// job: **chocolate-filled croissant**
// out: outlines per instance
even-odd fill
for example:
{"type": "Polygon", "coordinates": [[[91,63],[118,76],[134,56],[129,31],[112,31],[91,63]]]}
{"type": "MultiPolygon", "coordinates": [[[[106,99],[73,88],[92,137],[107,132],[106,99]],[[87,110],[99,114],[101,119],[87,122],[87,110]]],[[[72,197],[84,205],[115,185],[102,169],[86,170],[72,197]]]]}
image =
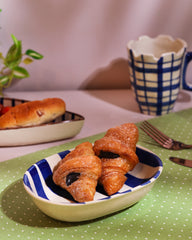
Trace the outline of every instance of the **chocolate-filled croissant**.
{"type": "Polygon", "coordinates": [[[121,125],[117,127],[112,128],[107,131],[104,137],[100,139],[95,141],[93,149],[94,149],[95,153],[102,161],[102,174],[99,180],[99,182],[103,185],[104,189],[109,196],[119,191],[124,184],[127,178],[126,178],[125,174],[129,171],[133,169],[139,161],[137,156],[135,152],[136,150],[136,144],[138,140],[138,130],[135,124],[131,123],[127,123],[121,125]]]}
{"type": "Polygon", "coordinates": [[[53,172],[53,180],[56,185],[58,185],[68,191],[76,201],[80,202],[84,202],[93,200],[94,198],[99,177],[101,176],[101,161],[94,153],[92,144],[88,142],[83,142],[85,143],[80,144],[72,151],[63,158],[55,168],[53,172]]]}

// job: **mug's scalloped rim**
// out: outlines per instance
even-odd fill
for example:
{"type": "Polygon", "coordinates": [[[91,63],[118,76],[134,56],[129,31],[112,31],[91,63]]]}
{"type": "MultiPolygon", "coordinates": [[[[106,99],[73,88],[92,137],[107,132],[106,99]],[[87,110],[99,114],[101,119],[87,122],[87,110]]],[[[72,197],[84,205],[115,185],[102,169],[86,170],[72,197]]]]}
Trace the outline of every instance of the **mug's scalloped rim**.
{"type": "Polygon", "coordinates": [[[147,35],[143,35],[137,38],[139,39],[135,40],[130,40],[127,44],[127,48],[130,52],[131,49],[133,53],[136,58],[141,57],[141,55],[144,55],[152,58],[156,61],[160,59],[160,58],[170,54],[176,54],[174,55],[178,56],[182,55],[185,49],[186,47],[187,49],[187,45],[186,41],[180,38],[178,38],[174,39],[172,36],[163,34],[160,34],[154,38],[147,35]],[[156,57],[152,54],[136,54],[135,50],[133,49],[132,49],[131,45],[135,42],[136,42],[140,41],[144,39],[157,40],[158,38],[167,39],[173,42],[178,42],[182,43],[183,47],[177,52],[171,51],[166,53],[162,53],[159,58],[156,57]]]}

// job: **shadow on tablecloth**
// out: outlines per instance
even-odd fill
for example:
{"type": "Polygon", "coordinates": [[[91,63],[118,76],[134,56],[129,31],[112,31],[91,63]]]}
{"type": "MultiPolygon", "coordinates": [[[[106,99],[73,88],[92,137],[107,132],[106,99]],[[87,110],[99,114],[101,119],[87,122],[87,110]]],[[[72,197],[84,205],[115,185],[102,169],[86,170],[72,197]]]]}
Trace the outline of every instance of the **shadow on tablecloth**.
{"type": "Polygon", "coordinates": [[[0,196],[1,202],[2,212],[11,220],[23,225],[31,227],[45,228],[51,228],[55,227],[59,228],[66,227],[70,227],[82,225],[93,222],[100,221],[100,220],[118,213],[119,213],[125,210],[123,210],[107,216],[105,217],[99,218],[94,220],[82,222],[74,222],[72,223],[68,222],[64,222],[57,220],[55,220],[46,215],[37,208],[30,197],[26,192],[23,186],[22,178],[10,185],[4,190],[0,196]]]}

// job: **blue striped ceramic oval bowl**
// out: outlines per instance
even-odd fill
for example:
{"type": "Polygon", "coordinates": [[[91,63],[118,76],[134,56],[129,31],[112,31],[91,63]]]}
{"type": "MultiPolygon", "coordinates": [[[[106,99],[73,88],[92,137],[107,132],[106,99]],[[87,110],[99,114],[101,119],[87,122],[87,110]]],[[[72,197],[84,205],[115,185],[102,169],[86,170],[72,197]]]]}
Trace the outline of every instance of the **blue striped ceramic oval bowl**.
{"type": "Polygon", "coordinates": [[[81,203],[74,202],[72,198],[68,192],[55,185],[52,179],[52,172],[54,167],[65,155],[69,153],[69,150],[59,153],[43,159],[30,167],[24,174],[23,181],[25,189],[32,198],[35,203],[43,212],[49,216],[59,220],[75,222],[78,221],[83,221],[97,218],[129,207],[139,201],[150,191],[158,177],[159,177],[163,169],[162,162],[158,156],[146,149],[137,146],[137,154],[139,158],[139,162],[132,172],[127,173],[127,180],[119,192],[111,196],[107,196],[101,187],[98,185],[94,200],[89,202],[81,203]]]}

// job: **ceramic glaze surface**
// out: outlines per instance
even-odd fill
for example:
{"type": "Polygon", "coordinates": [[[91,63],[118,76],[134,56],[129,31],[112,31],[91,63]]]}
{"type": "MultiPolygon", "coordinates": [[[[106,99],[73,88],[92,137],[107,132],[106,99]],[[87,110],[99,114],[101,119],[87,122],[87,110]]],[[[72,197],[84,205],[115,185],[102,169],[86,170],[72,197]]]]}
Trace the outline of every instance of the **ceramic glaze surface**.
{"type": "MultiPolygon", "coordinates": [[[[72,112],[66,111],[63,115],[58,117],[54,120],[48,123],[35,126],[28,127],[24,127],[8,129],[0,129],[0,146],[15,146],[28,145],[42,143],[55,141],[73,137],[78,134],[83,126],[84,122],[84,117],[76,113],[72,112]]],[[[27,102],[26,100],[10,98],[0,98],[0,104],[3,104],[5,106],[9,106],[13,107],[17,105],[22,103],[27,102]]]]}
{"type": "Polygon", "coordinates": [[[141,37],[135,41],[131,41],[127,44],[129,59],[129,72],[131,81],[140,110],[142,113],[150,115],[161,115],[166,114],[172,111],[180,89],[180,85],[184,85],[185,89],[192,90],[192,88],[187,85],[185,81],[185,77],[186,67],[191,59],[186,60],[185,54],[187,45],[185,41],[181,39],[177,39],[175,40],[169,36],[164,35],[160,35],[154,39],[146,36],[141,37]]]}
{"type": "Polygon", "coordinates": [[[53,218],[65,221],[80,221],[97,218],[120,210],[130,206],[142,199],[153,186],[155,182],[161,174],[163,167],[162,163],[159,157],[145,149],[137,147],[137,154],[139,158],[139,162],[134,169],[126,174],[127,180],[122,188],[115,194],[111,196],[108,196],[100,185],[97,186],[96,193],[93,201],[81,203],[75,202],[70,194],[63,189],[55,185],[52,179],[52,172],[55,165],[70,152],[69,150],[53,155],[36,163],[29,168],[24,175],[23,180],[24,186],[27,192],[32,198],[38,207],[45,213],[53,218]]]}
{"type": "Polygon", "coordinates": [[[184,50],[187,46],[187,44],[184,40],[180,39],[175,40],[171,37],[166,35],[159,35],[159,36],[155,38],[151,38],[147,36],[143,36],[138,39],[137,41],[133,41],[133,40],[128,43],[128,48],[132,50],[136,58],[137,56],[144,54],[142,55],[147,55],[152,56],[157,62],[159,58],[163,55],[173,53],[179,56],[179,55],[183,54],[184,50]]]}

